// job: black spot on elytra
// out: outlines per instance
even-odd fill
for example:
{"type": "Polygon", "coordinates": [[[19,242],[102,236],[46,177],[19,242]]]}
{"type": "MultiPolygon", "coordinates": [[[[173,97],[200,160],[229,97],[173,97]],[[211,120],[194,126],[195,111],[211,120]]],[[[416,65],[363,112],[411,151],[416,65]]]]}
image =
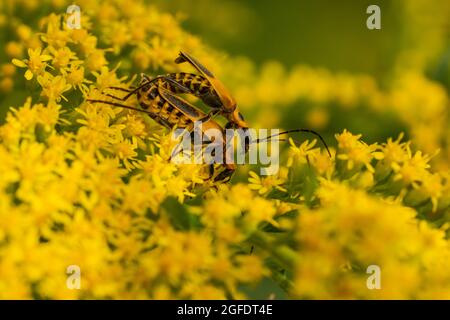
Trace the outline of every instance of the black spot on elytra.
{"type": "Polygon", "coordinates": [[[154,87],[148,92],[147,97],[150,101],[151,100],[155,99],[158,93],[157,88],[154,87]]]}
{"type": "Polygon", "coordinates": [[[149,105],[144,102],[140,101],[139,103],[142,108],[146,110],[150,108],[150,105],[149,105]]]}
{"type": "Polygon", "coordinates": [[[193,83],[193,88],[195,92],[199,92],[200,87],[200,83],[196,82],[197,83],[193,83]]]}

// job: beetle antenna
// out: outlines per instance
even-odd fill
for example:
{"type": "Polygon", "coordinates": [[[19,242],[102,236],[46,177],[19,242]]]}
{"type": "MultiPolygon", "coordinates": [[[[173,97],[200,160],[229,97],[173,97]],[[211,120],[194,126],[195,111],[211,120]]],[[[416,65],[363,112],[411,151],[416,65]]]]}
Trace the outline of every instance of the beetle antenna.
{"type": "Polygon", "coordinates": [[[125,105],[113,102],[101,100],[88,99],[85,101],[93,103],[101,103],[114,106],[123,108],[127,109],[144,113],[149,114],[151,115],[152,113],[148,111],[125,105]]]}
{"type": "Polygon", "coordinates": [[[291,133],[302,132],[310,133],[318,137],[324,146],[327,151],[327,152],[331,159],[331,153],[325,141],[320,134],[312,130],[308,129],[293,129],[291,130],[287,130],[277,134],[272,135],[268,137],[261,139],[257,139],[256,142],[258,143],[265,140],[270,141],[272,137],[273,138],[278,136],[287,134],[291,133]]]}
{"type": "Polygon", "coordinates": [[[125,91],[129,93],[122,98],[120,99],[123,101],[125,101],[131,96],[147,85],[160,79],[164,77],[162,76],[158,76],[145,82],[140,85],[132,90],[127,90],[122,88],[116,87],[109,87],[107,88],[118,90],[125,91]]]}

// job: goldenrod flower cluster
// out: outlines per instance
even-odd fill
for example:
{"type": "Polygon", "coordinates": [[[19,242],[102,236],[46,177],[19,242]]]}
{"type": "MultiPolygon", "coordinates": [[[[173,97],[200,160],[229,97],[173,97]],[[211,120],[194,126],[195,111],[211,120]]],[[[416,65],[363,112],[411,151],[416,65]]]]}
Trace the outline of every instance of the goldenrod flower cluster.
{"type": "MultiPolygon", "coordinates": [[[[81,9],[81,29],[71,29],[67,27],[65,11],[70,1],[8,0],[0,3],[0,26],[13,35],[2,46],[2,55],[8,57],[0,66],[0,88],[2,97],[17,93],[23,100],[11,107],[3,100],[0,108],[8,111],[0,129],[0,298],[44,298],[205,299],[248,298],[258,285],[269,279],[290,298],[448,298],[450,294],[450,244],[447,231],[450,214],[450,175],[443,156],[435,153],[446,130],[443,114],[448,110],[448,95],[443,87],[428,80],[422,72],[402,73],[389,91],[381,91],[371,77],[338,74],[301,65],[287,73],[276,63],[268,64],[259,71],[246,59],[229,57],[208,47],[198,38],[184,31],[175,17],[143,2],[119,0],[77,2],[81,9]],[[88,103],[86,99],[105,99],[104,90],[111,86],[129,87],[135,79],[133,75],[145,70],[151,76],[180,69],[173,61],[181,48],[192,54],[230,82],[242,109],[252,115],[254,122],[264,127],[263,115],[274,111],[273,105],[288,105],[303,97],[322,105],[337,100],[343,108],[352,108],[363,102],[376,110],[393,107],[410,127],[413,144],[401,136],[370,144],[360,135],[344,130],[335,135],[331,156],[314,140],[298,143],[291,139],[284,151],[280,170],[275,176],[260,176],[254,171],[245,172],[239,183],[213,184],[204,165],[179,165],[168,161],[175,142],[170,139],[171,134],[145,115],[111,106],[88,103]],[[368,265],[379,265],[382,273],[382,289],[370,290],[366,285],[368,265]],[[77,289],[67,287],[67,267],[80,266],[81,286],[77,289]],[[237,63],[242,71],[240,75],[232,75],[237,63]],[[432,160],[441,156],[435,167],[432,160]]],[[[325,109],[319,108],[309,117],[314,124],[324,127],[329,120],[325,109]]],[[[138,105],[133,97],[126,104],[138,105]]]]}

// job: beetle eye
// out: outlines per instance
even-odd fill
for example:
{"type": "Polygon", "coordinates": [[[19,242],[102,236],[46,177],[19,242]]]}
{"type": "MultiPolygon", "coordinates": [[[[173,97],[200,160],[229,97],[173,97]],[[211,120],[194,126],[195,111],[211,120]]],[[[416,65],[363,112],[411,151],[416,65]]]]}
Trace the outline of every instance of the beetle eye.
{"type": "Polygon", "coordinates": [[[230,122],[227,122],[225,126],[225,129],[229,129],[233,128],[233,124],[230,120],[230,122]]]}

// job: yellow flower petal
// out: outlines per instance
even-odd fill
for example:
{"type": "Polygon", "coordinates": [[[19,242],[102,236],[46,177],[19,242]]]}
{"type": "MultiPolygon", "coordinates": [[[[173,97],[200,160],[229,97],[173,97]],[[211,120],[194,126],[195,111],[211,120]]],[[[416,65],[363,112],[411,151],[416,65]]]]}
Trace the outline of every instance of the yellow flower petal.
{"type": "Polygon", "coordinates": [[[27,67],[27,65],[21,60],[16,59],[12,59],[12,63],[16,66],[20,67],[24,68],[22,67],[27,67]]]}
{"type": "Polygon", "coordinates": [[[250,170],[249,175],[257,179],[259,179],[259,177],[255,172],[251,171],[250,170]]]}
{"type": "Polygon", "coordinates": [[[52,56],[48,55],[41,55],[40,57],[41,61],[47,61],[52,59],[52,56]]]}
{"type": "Polygon", "coordinates": [[[29,70],[28,69],[25,73],[25,75],[24,75],[27,80],[31,80],[33,77],[33,73],[29,70]]]}
{"type": "Polygon", "coordinates": [[[248,187],[252,190],[257,190],[261,189],[261,185],[257,184],[259,185],[253,184],[249,184],[248,187]]]}

